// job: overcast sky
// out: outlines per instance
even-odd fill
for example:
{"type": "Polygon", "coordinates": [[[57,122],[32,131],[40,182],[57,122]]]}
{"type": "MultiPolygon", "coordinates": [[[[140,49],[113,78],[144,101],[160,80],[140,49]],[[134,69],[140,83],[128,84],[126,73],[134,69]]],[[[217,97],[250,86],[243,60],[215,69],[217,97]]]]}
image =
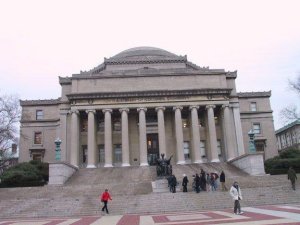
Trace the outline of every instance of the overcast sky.
{"type": "Polygon", "coordinates": [[[70,76],[83,70],[88,70],[102,63],[104,58],[109,58],[122,51],[132,47],[145,46],[158,47],[179,55],[187,55],[188,60],[200,66],[208,66],[213,69],[224,69],[228,71],[238,71],[238,76],[236,80],[237,90],[241,92],[254,91],[272,91],[271,101],[276,130],[282,126],[279,116],[279,110],[293,103],[300,105],[298,96],[288,89],[288,79],[295,79],[300,72],[300,1],[283,0],[279,1],[254,0],[248,1],[211,1],[190,0],[186,1],[168,0],[119,0],[96,1],[30,0],[0,0],[0,94],[16,94],[23,100],[38,99],[52,99],[60,97],[60,86],[58,82],[58,76],[70,76]]]}

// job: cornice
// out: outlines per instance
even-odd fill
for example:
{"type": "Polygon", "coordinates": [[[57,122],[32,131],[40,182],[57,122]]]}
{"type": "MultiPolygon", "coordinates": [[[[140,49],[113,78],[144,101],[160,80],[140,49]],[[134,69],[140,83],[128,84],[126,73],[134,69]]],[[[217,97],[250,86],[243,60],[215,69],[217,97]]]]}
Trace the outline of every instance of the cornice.
{"type": "Polygon", "coordinates": [[[263,92],[241,92],[237,93],[238,98],[247,98],[251,97],[249,98],[254,97],[270,97],[271,95],[271,91],[265,91],[263,92]]]}
{"type": "Polygon", "coordinates": [[[147,91],[125,92],[114,92],[92,93],[81,93],[71,94],[67,95],[67,96],[69,100],[86,99],[93,99],[114,98],[118,98],[139,97],[151,97],[172,96],[183,96],[204,95],[226,95],[226,96],[230,95],[230,93],[232,89],[226,88],[228,89],[203,89],[181,90],[163,90],[147,91]]]}
{"type": "Polygon", "coordinates": [[[64,103],[59,100],[62,98],[57,98],[59,99],[52,99],[36,100],[20,100],[20,105],[23,106],[35,106],[40,105],[38,106],[53,105],[57,105],[62,103],[64,103]]]}

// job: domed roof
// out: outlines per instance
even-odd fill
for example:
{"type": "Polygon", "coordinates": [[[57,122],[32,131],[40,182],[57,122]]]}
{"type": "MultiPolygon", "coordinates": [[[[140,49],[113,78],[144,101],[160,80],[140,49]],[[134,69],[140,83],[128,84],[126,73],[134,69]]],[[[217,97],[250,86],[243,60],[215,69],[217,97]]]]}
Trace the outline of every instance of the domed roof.
{"type": "Polygon", "coordinates": [[[132,48],[125,50],[118,54],[112,57],[114,59],[128,58],[140,56],[155,56],[171,58],[176,57],[178,56],[165,50],[159,48],[149,47],[134,47],[136,48],[132,48]]]}
{"type": "Polygon", "coordinates": [[[134,47],[136,48],[131,48],[121,52],[118,54],[108,59],[106,59],[106,62],[125,62],[144,61],[151,61],[172,60],[184,60],[185,58],[169,52],[165,50],[159,48],[149,47],[134,47]]]}

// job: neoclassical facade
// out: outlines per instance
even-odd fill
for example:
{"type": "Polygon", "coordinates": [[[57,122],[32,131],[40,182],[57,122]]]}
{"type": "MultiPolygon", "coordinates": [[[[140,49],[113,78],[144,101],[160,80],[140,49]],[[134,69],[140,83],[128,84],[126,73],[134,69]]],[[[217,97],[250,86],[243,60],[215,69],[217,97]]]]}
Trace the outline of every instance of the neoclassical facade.
{"type": "Polygon", "coordinates": [[[140,47],[126,50],[110,58],[105,58],[102,64],[90,70],[74,74],[70,77],[59,77],[59,82],[61,86],[61,97],[57,99],[43,100],[21,100],[22,111],[20,147],[20,161],[27,161],[33,159],[51,162],[55,160],[55,146],[54,142],[58,137],[61,141],[61,159],[75,166],[88,168],[122,166],[142,166],[155,165],[157,157],[163,153],[168,157],[173,156],[172,162],[177,164],[227,161],[248,153],[248,132],[252,128],[256,133],[257,150],[264,153],[265,158],[273,157],[277,152],[272,112],[269,99],[271,92],[259,92],[237,93],[235,83],[237,72],[228,72],[222,69],[210,69],[206,67],[200,67],[188,61],[186,56],[179,56],[161,49],[149,47],[140,47]]]}

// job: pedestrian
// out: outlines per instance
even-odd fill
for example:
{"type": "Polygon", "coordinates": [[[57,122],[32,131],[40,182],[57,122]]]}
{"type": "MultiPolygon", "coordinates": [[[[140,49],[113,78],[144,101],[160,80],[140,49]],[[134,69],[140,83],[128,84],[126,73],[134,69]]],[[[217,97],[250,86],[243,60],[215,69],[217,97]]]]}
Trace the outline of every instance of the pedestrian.
{"type": "Polygon", "coordinates": [[[188,182],[189,182],[187,177],[186,174],[183,174],[183,179],[182,184],[183,188],[183,192],[187,192],[187,186],[188,182]]]}
{"type": "Polygon", "coordinates": [[[194,180],[195,182],[196,193],[199,193],[200,191],[200,178],[198,174],[197,173],[194,180]]]}
{"type": "Polygon", "coordinates": [[[171,181],[172,193],[176,193],[177,180],[174,174],[173,173],[171,181]]]}
{"type": "Polygon", "coordinates": [[[235,181],[232,186],[230,190],[230,194],[234,201],[234,214],[243,214],[243,212],[241,210],[240,202],[238,201],[242,200],[242,195],[241,190],[238,184],[239,183],[235,181]]]}
{"type": "Polygon", "coordinates": [[[201,174],[200,177],[201,183],[200,181],[201,185],[200,186],[201,190],[206,191],[206,181],[207,183],[206,178],[206,174],[204,170],[202,168],[200,174],[201,174]]]}
{"type": "Polygon", "coordinates": [[[295,189],[295,181],[297,180],[297,176],[295,170],[291,167],[293,166],[289,167],[288,174],[287,172],[288,176],[288,180],[292,181],[291,182],[291,184],[294,191],[295,189]]]}
{"type": "Polygon", "coordinates": [[[209,173],[207,173],[206,180],[207,186],[207,190],[208,192],[211,191],[211,177],[209,173]]]}
{"type": "Polygon", "coordinates": [[[109,192],[108,193],[108,189],[104,189],[106,190],[102,193],[101,198],[101,202],[105,203],[104,204],[104,205],[102,208],[103,213],[105,209],[106,211],[106,213],[109,214],[107,205],[108,201],[108,200],[112,200],[112,199],[109,192]]]}
{"type": "Polygon", "coordinates": [[[227,191],[227,188],[225,182],[225,175],[224,171],[221,171],[220,177],[220,181],[222,189],[222,191],[227,191]]]}

